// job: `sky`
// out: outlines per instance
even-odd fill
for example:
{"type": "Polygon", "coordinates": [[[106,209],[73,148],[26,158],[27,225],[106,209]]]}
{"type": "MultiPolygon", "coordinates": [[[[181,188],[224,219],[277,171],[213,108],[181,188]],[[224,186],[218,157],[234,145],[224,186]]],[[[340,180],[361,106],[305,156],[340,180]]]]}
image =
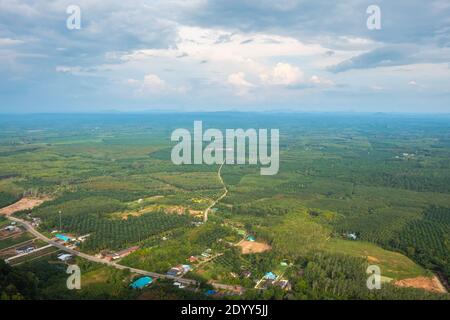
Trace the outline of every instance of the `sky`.
{"type": "Polygon", "coordinates": [[[347,0],[339,1],[317,0],[219,0],[136,0],[132,1],[114,0],[38,0],[32,1],[0,0],[0,113],[146,111],[316,111],[436,113],[450,113],[450,0],[347,0]],[[67,22],[75,21],[66,11],[71,4],[80,7],[80,29],[67,28],[67,22]],[[368,28],[367,21],[373,15],[366,8],[375,4],[380,10],[380,29],[368,28]]]}

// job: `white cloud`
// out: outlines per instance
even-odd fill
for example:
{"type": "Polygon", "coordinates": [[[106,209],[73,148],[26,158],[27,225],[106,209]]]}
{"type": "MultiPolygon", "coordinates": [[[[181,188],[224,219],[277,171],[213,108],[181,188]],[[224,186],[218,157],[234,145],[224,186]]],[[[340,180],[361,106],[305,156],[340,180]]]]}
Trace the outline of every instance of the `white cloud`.
{"type": "Polygon", "coordinates": [[[260,78],[263,83],[271,85],[284,85],[286,86],[298,84],[304,82],[304,75],[303,71],[299,68],[295,66],[291,65],[287,63],[280,63],[275,64],[277,65],[268,73],[261,73],[260,78]]]}
{"type": "Polygon", "coordinates": [[[166,82],[154,74],[147,74],[149,75],[145,75],[143,82],[143,88],[155,92],[160,92],[165,90],[167,86],[166,82]]]}
{"type": "Polygon", "coordinates": [[[289,37],[259,33],[235,33],[223,30],[196,27],[180,26],[178,29],[178,39],[175,46],[168,49],[145,49],[135,50],[122,56],[122,60],[128,61],[135,60],[141,60],[153,57],[170,57],[174,58],[182,56],[194,58],[199,60],[220,61],[241,61],[247,59],[251,59],[270,58],[276,56],[311,56],[323,54],[329,50],[317,44],[305,44],[296,39],[289,37]]]}
{"type": "Polygon", "coordinates": [[[22,40],[13,39],[9,38],[0,38],[0,46],[18,45],[24,43],[22,40]]]}
{"type": "Polygon", "coordinates": [[[76,67],[66,66],[57,66],[56,68],[56,72],[63,73],[74,74],[78,74],[82,71],[81,67],[75,66],[76,67]]]}
{"type": "Polygon", "coordinates": [[[130,85],[136,85],[140,83],[140,81],[136,79],[130,78],[125,81],[125,82],[130,85]]]}
{"type": "Polygon", "coordinates": [[[38,4],[27,4],[22,2],[24,1],[14,0],[11,0],[7,1],[1,1],[0,4],[1,11],[10,14],[24,16],[32,17],[40,15],[39,8],[34,8],[33,6],[38,4]]]}
{"type": "Polygon", "coordinates": [[[150,96],[155,96],[171,94],[171,95],[178,94],[184,94],[188,92],[189,88],[183,85],[179,86],[172,85],[155,74],[147,74],[140,80],[133,78],[129,78],[124,81],[124,83],[135,88],[134,92],[135,96],[141,97],[150,96]]]}
{"type": "Polygon", "coordinates": [[[101,77],[101,72],[106,70],[107,66],[102,65],[91,67],[72,66],[68,66],[60,65],[55,68],[55,71],[59,73],[69,74],[75,76],[101,77]]]}
{"type": "Polygon", "coordinates": [[[228,78],[228,82],[233,85],[236,86],[245,87],[249,87],[253,86],[252,84],[245,80],[245,73],[241,72],[237,72],[239,73],[230,74],[228,78]]]}
{"type": "Polygon", "coordinates": [[[316,75],[314,75],[310,78],[310,82],[313,84],[318,85],[325,85],[330,86],[334,85],[334,82],[330,80],[322,78],[316,75]]]}
{"type": "Polygon", "coordinates": [[[374,91],[383,91],[384,89],[384,87],[382,86],[377,85],[373,85],[369,87],[371,88],[370,89],[374,91]]]}
{"type": "MultiPolygon", "coordinates": [[[[166,82],[166,89],[163,84],[155,80],[152,84],[166,91],[170,88],[174,93],[187,91],[178,88],[188,88],[199,92],[208,87],[208,91],[217,90],[217,94],[226,94],[228,88],[232,86],[238,95],[245,95],[251,90],[261,90],[268,94],[270,90],[278,91],[290,86],[304,85],[310,87],[319,87],[333,84],[332,81],[317,77],[310,80],[296,63],[301,63],[308,66],[322,59],[329,50],[319,44],[307,44],[288,36],[250,32],[233,32],[228,30],[197,27],[191,27],[180,25],[177,30],[177,36],[174,45],[166,48],[151,48],[134,50],[127,52],[116,51],[105,54],[110,58],[110,69],[117,73],[123,73],[128,78],[141,79],[142,75],[141,70],[151,69],[156,74],[163,76],[166,82]]],[[[335,58],[341,58],[339,51],[335,53],[335,58]]]]}
{"type": "Polygon", "coordinates": [[[427,87],[421,83],[416,82],[418,81],[412,80],[408,83],[409,86],[417,88],[419,90],[425,89],[427,87]]]}
{"type": "Polygon", "coordinates": [[[246,80],[245,77],[245,73],[241,72],[237,72],[237,73],[230,74],[228,77],[228,83],[234,87],[239,95],[243,95],[246,94],[251,87],[254,87],[254,85],[246,80]]]}

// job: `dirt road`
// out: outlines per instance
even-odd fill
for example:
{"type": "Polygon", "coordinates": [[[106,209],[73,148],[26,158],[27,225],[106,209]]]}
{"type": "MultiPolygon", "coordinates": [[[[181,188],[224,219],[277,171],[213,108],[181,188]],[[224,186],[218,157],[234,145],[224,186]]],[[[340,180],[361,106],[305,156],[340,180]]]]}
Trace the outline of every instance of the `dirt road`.
{"type": "Polygon", "coordinates": [[[204,212],[204,222],[206,223],[208,220],[208,214],[211,209],[221,200],[227,195],[228,191],[221,175],[221,170],[224,164],[225,163],[222,163],[218,170],[217,175],[220,181],[223,186],[224,193],[215,200],[204,212]]]}

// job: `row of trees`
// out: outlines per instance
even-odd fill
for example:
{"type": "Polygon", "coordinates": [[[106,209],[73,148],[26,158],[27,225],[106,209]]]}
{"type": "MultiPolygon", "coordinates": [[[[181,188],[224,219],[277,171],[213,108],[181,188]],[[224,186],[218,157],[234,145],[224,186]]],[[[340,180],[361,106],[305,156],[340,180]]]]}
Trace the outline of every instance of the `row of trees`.
{"type": "Polygon", "coordinates": [[[377,213],[345,219],[341,221],[335,226],[338,233],[350,232],[356,232],[359,239],[374,242],[393,250],[402,252],[427,268],[442,272],[445,276],[450,277],[450,208],[431,206],[424,211],[422,215],[411,215],[404,212],[388,213],[377,213]]]}
{"type": "Polygon", "coordinates": [[[448,279],[450,276],[450,208],[436,207],[434,206],[427,209],[424,213],[424,218],[420,220],[414,220],[407,224],[404,229],[388,242],[391,247],[404,252],[418,262],[426,267],[443,273],[448,279]]]}
{"type": "Polygon", "coordinates": [[[362,175],[355,175],[354,180],[359,183],[364,184],[376,185],[404,189],[421,192],[429,192],[450,193],[450,177],[446,176],[441,176],[439,177],[427,175],[419,175],[408,173],[399,173],[377,172],[372,174],[365,178],[363,173],[362,175]]]}
{"type": "MultiPolygon", "coordinates": [[[[82,235],[87,234],[92,234],[82,245],[83,249],[94,251],[101,249],[119,249],[144,240],[152,236],[162,232],[189,224],[191,220],[188,216],[168,215],[161,212],[154,212],[156,213],[147,214],[137,217],[129,217],[125,220],[114,219],[88,214],[67,215],[62,217],[62,227],[64,232],[71,232],[82,235]]],[[[44,224],[51,228],[58,228],[59,224],[59,218],[53,217],[44,224]]]]}
{"type": "Polygon", "coordinates": [[[7,206],[19,200],[20,198],[19,196],[4,192],[0,192],[0,208],[7,206]]]}

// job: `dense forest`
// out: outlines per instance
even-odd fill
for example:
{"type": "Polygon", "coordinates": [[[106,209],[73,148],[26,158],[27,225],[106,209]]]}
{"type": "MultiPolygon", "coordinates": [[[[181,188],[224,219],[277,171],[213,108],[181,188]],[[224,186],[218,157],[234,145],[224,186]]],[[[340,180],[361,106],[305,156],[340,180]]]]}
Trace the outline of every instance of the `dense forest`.
{"type": "Polygon", "coordinates": [[[394,221],[397,225],[387,224],[393,217],[382,216],[374,219],[370,216],[345,220],[337,225],[338,230],[343,233],[346,230],[351,230],[357,233],[362,239],[376,242],[386,247],[403,252],[427,268],[441,272],[448,278],[450,274],[450,208],[431,206],[424,210],[422,214],[416,218],[412,219],[394,217],[394,221]]]}

